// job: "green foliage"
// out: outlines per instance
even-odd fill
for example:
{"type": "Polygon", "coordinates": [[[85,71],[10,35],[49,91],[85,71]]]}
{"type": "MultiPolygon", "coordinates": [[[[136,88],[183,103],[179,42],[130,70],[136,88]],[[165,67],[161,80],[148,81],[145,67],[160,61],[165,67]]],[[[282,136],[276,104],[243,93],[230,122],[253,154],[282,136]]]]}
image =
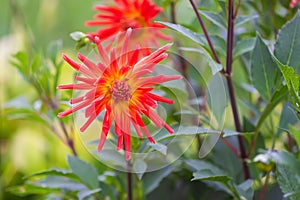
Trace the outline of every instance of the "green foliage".
{"type": "MultiPolygon", "coordinates": [[[[233,46],[228,45],[228,1],[222,0],[209,1],[205,0],[197,1],[199,7],[195,10],[202,17],[206,30],[201,28],[189,1],[177,0],[155,1],[164,8],[164,14],[157,18],[159,23],[165,26],[164,32],[173,36],[172,54],[165,63],[168,67],[157,67],[155,74],[180,74],[170,69],[174,67],[184,72],[185,81],[181,80],[155,87],[153,91],[174,100],[174,105],[159,105],[157,111],[174,130],[174,134],[169,134],[165,129],[157,130],[151,121],[142,117],[157,143],[151,143],[147,140],[132,137],[132,151],[138,154],[131,162],[133,192],[136,199],[157,199],[156,193],[162,191],[167,194],[158,194],[160,198],[195,199],[251,199],[263,196],[267,199],[300,199],[300,181],[300,130],[299,125],[300,107],[300,12],[289,7],[290,0],[282,0],[271,3],[267,1],[234,1],[234,27],[233,46]],[[235,113],[242,120],[240,132],[233,129],[238,126],[231,112],[233,94],[237,105],[235,113]],[[243,159],[250,168],[251,179],[244,180],[243,159]],[[203,32],[207,32],[219,58],[218,62],[203,32]],[[228,73],[228,65],[230,55],[233,59],[233,71],[228,73]],[[240,146],[245,147],[246,155],[241,159],[240,146]],[[233,83],[234,91],[227,85],[230,78],[233,83]],[[241,138],[245,142],[241,146],[241,138]]],[[[95,47],[92,36],[87,33],[96,29],[83,30],[83,22],[93,15],[90,2],[71,4],[64,2],[49,4],[45,1],[27,2],[10,1],[9,11],[0,7],[1,18],[6,20],[13,19],[0,27],[1,36],[5,33],[15,42],[24,48],[14,52],[3,66],[10,65],[16,69],[23,80],[15,80],[5,77],[12,72],[4,70],[4,75],[0,76],[5,91],[0,119],[4,121],[1,131],[1,170],[0,186],[5,186],[5,191],[0,190],[0,198],[11,199],[19,197],[23,199],[127,199],[126,182],[126,173],[117,170],[127,165],[123,151],[115,152],[116,137],[112,128],[103,150],[99,153],[95,148],[99,141],[98,137],[81,143],[77,145],[75,136],[76,126],[69,118],[61,120],[55,117],[71,94],[58,92],[56,88],[59,83],[70,79],[70,73],[64,67],[60,54],[62,50],[66,52],[74,48],[87,53],[95,47]],[[21,171],[23,153],[12,147],[11,143],[17,143],[18,137],[26,128],[31,131],[37,128],[41,129],[44,139],[43,149],[30,149],[36,151],[47,151],[45,168],[51,168],[27,175],[21,171]],[[68,156],[67,167],[62,168],[54,158],[64,156],[65,149],[61,149],[48,140],[45,133],[53,133],[75,156],[68,156]],[[85,156],[82,144],[98,159],[110,166],[103,166],[99,163],[91,164],[81,159],[85,156]],[[33,8],[39,8],[39,13],[34,12],[33,8]],[[56,40],[49,44],[49,37],[56,40]],[[72,12],[80,8],[80,12],[72,12]],[[59,20],[51,19],[56,16],[59,20]]],[[[12,42],[2,45],[2,37],[0,47],[7,50],[16,43],[12,42]]],[[[91,126],[91,130],[98,134],[99,130],[91,126]]],[[[103,118],[102,114],[98,118],[101,124],[103,118]]]]}

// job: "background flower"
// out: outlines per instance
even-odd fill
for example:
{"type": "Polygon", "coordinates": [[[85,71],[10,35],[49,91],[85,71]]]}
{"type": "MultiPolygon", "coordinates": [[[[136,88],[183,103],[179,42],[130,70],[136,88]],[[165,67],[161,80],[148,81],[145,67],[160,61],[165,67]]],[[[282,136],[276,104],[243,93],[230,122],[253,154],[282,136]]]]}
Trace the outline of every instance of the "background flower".
{"type": "Polygon", "coordinates": [[[158,7],[153,3],[149,0],[114,0],[116,5],[106,6],[98,5],[93,8],[100,12],[94,16],[94,20],[87,21],[85,24],[88,26],[100,26],[100,28],[94,33],[91,35],[97,36],[101,39],[106,39],[110,37],[114,36],[121,31],[125,31],[129,28],[136,29],[140,29],[140,32],[133,32],[132,40],[136,40],[133,44],[138,44],[144,47],[149,47],[152,43],[157,47],[159,46],[158,39],[167,40],[167,41],[172,38],[162,33],[161,30],[164,26],[160,24],[153,22],[153,20],[162,9],[163,8],[158,7]]]}
{"type": "Polygon", "coordinates": [[[65,55],[62,56],[70,65],[84,76],[75,76],[75,80],[79,81],[79,83],[58,86],[58,89],[87,90],[87,92],[81,97],[71,99],[70,103],[75,105],[75,106],[59,114],[58,117],[63,117],[81,109],[85,108],[85,115],[88,119],[86,123],[79,130],[84,131],[104,109],[105,112],[100,140],[98,150],[101,150],[112,123],[114,123],[114,132],[118,137],[117,150],[122,149],[124,140],[126,153],[126,160],[130,159],[130,123],[133,125],[138,135],[141,137],[143,131],[151,142],[154,142],[140,115],[146,115],[158,128],[165,127],[171,134],[173,131],[156,113],[154,109],[159,101],[172,104],[172,100],[151,93],[153,85],[159,84],[167,81],[179,79],[182,77],[177,75],[171,76],[166,76],[162,75],[145,77],[144,75],[152,73],[155,65],[167,56],[165,52],[170,46],[170,44],[164,46],[147,56],[139,60],[139,56],[142,51],[141,49],[136,49],[132,51],[128,51],[128,47],[131,37],[132,29],[128,29],[124,39],[118,41],[124,49],[114,48],[111,50],[110,54],[104,50],[98,37],[94,38],[96,42],[102,62],[97,64],[88,59],[79,53],[78,58],[82,61],[83,65],[77,63],[65,55]]]}

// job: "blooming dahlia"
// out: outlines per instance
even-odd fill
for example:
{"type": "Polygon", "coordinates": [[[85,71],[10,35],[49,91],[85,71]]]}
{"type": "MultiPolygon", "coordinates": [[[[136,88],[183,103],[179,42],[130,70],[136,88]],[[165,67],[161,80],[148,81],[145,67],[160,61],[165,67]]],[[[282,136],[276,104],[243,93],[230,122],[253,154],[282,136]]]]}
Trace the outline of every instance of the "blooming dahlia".
{"type": "Polygon", "coordinates": [[[291,0],[290,3],[290,7],[293,8],[300,2],[300,0],[291,0]]]}
{"type": "Polygon", "coordinates": [[[157,39],[167,40],[167,41],[171,39],[171,37],[167,36],[161,32],[161,28],[165,28],[162,24],[155,23],[152,21],[157,14],[162,11],[162,8],[158,7],[149,0],[114,0],[116,6],[106,6],[98,5],[93,8],[101,13],[94,16],[94,20],[87,21],[85,24],[88,26],[102,26],[96,31],[98,32],[91,34],[99,37],[102,39],[106,39],[112,36],[115,36],[119,31],[123,32],[130,28],[135,29],[139,29],[140,31],[133,35],[132,38],[135,42],[137,44],[144,47],[150,47],[151,43],[158,47],[157,39]]]}
{"type": "Polygon", "coordinates": [[[63,117],[81,109],[85,107],[85,117],[88,118],[86,122],[80,129],[83,133],[102,111],[105,111],[98,150],[102,149],[111,125],[114,124],[114,133],[118,136],[117,150],[122,149],[124,140],[125,153],[127,161],[130,157],[130,123],[134,127],[139,137],[142,137],[142,132],[147,136],[150,142],[155,143],[146,127],[140,115],[145,115],[158,127],[164,127],[168,132],[173,133],[173,131],[168,124],[160,118],[158,114],[154,111],[158,101],[170,104],[173,104],[173,100],[151,93],[153,86],[164,82],[182,78],[178,75],[168,76],[163,75],[149,76],[153,71],[155,65],[167,56],[166,50],[171,46],[169,44],[162,47],[147,56],[139,59],[142,49],[136,49],[132,51],[128,51],[128,44],[130,41],[132,30],[128,29],[121,42],[123,49],[113,48],[109,55],[104,49],[98,37],[94,37],[102,62],[96,63],[93,62],[79,53],[78,58],[83,64],[77,63],[67,56],[63,54],[63,59],[84,76],[74,76],[78,83],[58,86],[58,89],[82,90],[86,91],[84,95],[70,100],[70,104],[75,104],[75,106],[65,111],[58,114],[58,117],[63,117]]]}

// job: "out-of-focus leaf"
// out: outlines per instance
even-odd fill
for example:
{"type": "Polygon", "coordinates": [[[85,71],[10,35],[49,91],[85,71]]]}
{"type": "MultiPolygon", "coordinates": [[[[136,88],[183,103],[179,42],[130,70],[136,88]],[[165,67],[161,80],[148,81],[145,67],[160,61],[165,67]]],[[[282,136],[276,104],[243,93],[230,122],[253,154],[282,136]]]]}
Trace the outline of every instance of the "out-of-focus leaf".
{"type": "Polygon", "coordinates": [[[262,113],[261,114],[260,118],[258,120],[256,127],[256,131],[260,129],[261,125],[263,124],[265,120],[273,110],[277,104],[287,97],[287,87],[284,86],[279,89],[275,91],[270,100],[267,104],[262,113]]]}
{"type": "Polygon", "coordinates": [[[295,172],[291,170],[286,166],[282,165],[278,165],[277,168],[277,180],[279,184],[282,191],[285,195],[287,197],[291,200],[298,200],[300,197],[299,190],[300,192],[300,178],[299,174],[295,174],[295,172]]]}
{"type": "Polygon", "coordinates": [[[184,51],[192,52],[196,52],[202,54],[207,60],[210,67],[211,67],[212,73],[214,75],[221,70],[222,70],[222,65],[217,63],[218,62],[215,62],[213,58],[211,56],[206,50],[198,48],[196,49],[197,48],[182,47],[181,49],[184,51]]]}
{"type": "Polygon", "coordinates": [[[289,125],[290,134],[293,136],[298,146],[299,149],[300,147],[300,130],[299,130],[293,126],[291,125],[289,125]]]}
{"type": "Polygon", "coordinates": [[[287,66],[291,66],[299,76],[300,72],[300,21],[300,11],[298,11],[298,12],[294,18],[283,26],[278,35],[278,37],[277,41],[275,45],[275,49],[274,53],[275,55],[281,63],[287,66]]]}
{"type": "Polygon", "coordinates": [[[279,125],[278,133],[280,133],[282,130],[289,131],[289,125],[293,125],[299,122],[299,118],[298,118],[296,113],[291,104],[289,103],[285,103],[283,107],[280,118],[279,125]]]}
{"type": "Polygon", "coordinates": [[[209,107],[213,114],[215,118],[217,123],[218,123],[216,127],[220,129],[223,129],[224,118],[225,110],[228,104],[228,98],[226,90],[226,88],[223,77],[218,73],[213,76],[209,82],[207,90],[208,102],[209,107]]]}
{"type": "Polygon", "coordinates": [[[238,41],[234,48],[233,56],[234,58],[235,59],[244,54],[252,51],[255,46],[256,39],[254,38],[249,38],[251,39],[247,39],[238,41]]]}
{"type": "Polygon", "coordinates": [[[211,22],[220,28],[224,30],[226,30],[227,26],[227,24],[223,17],[218,13],[206,11],[199,10],[199,13],[209,20],[211,22]]]}
{"type": "Polygon", "coordinates": [[[56,64],[56,60],[59,50],[63,49],[62,48],[62,40],[57,40],[52,42],[48,45],[47,50],[47,55],[51,60],[54,63],[52,64],[56,64]]]}
{"type": "Polygon", "coordinates": [[[237,17],[235,21],[235,27],[237,28],[242,25],[246,23],[259,17],[258,15],[249,15],[245,16],[237,16],[237,17]]]}
{"type": "Polygon", "coordinates": [[[163,144],[159,143],[156,142],[155,144],[151,143],[147,143],[147,145],[148,145],[153,148],[153,149],[158,151],[164,155],[168,154],[167,153],[167,146],[163,144]]]}
{"type": "Polygon", "coordinates": [[[49,176],[44,179],[33,183],[41,187],[58,189],[62,190],[73,191],[87,190],[86,186],[79,182],[69,178],[58,176],[49,176]]]}
{"type": "Polygon", "coordinates": [[[95,168],[92,166],[76,157],[72,156],[68,156],[68,163],[70,167],[72,170],[88,188],[93,189],[98,189],[99,187],[98,178],[98,174],[95,168]]]}
{"type": "Polygon", "coordinates": [[[38,172],[28,175],[25,177],[23,178],[27,179],[38,176],[44,176],[42,175],[51,176],[61,176],[70,178],[75,179],[78,177],[75,174],[68,170],[56,168],[52,168],[54,169],[50,169],[38,172]]]}
{"type": "Polygon", "coordinates": [[[55,192],[59,192],[59,189],[50,188],[39,186],[34,185],[30,184],[23,184],[25,185],[11,187],[7,189],[7,191],[19,196],[25,196],[33,194],[46,194],[55,192]]]}
{"type": "Polygon", "coordinates": [[[143,186],[145,194],[149,194],[151,192],[156,188],[157,188],[162,180],[172,172],[175,168],[173,165],[170,165],[166,167],[156,171],[146,173],[144,176],[143,181],[143,186]]]}
{"type": "Polygon", "coordinates": [[[252,57],[251,72],[253,84],[265,101],[267,101],[271,99],[276,81],[276,77],[278,73],[278,68],[271,55],[268,48],[259,35],[257,35],[255,47],[252,54],[252,57]]]}
{"type": "Polygon", "coordinates": [[[132,167],[133,171],[137,174],[138,177],[141,181],[142,176],[143,176],[147,169],[147,163],[144,161],[140,159],[136,159],[133,164],[132,167]]]}
{"type": "Polygon", "coordinates": [[[20,52],[16,53],[13,57],[17,60],[15,62],[14,59],[11,63],[12,65],[18,69],[22,76],[26,79],[28,79],[29,73],[29,59],[26,53],[24,52],[20,52]]]}
{"type": "Polygon", "coordinates": [[[87,198],[88,197],[92,196],[96,193],[100,192],[101,190],[99,187],[98,189],[90,190],[85,190],[78,192],[77,196],[79,200],[83,200],[87,198]]]}
{"type": "Polygon", "coordinates": [[[248,200],[253,199],[254,192],[252,188],[253,182],[253,180],[250,180],[248,179],[237,186],[237,190],[240,195],[244,197],[248,200]]]}

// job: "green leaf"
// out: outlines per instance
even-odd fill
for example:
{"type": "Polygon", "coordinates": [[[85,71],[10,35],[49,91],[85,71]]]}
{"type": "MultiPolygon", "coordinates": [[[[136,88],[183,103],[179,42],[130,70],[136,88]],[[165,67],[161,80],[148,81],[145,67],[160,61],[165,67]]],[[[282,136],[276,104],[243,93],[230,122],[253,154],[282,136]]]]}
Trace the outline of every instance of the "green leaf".
{"type": "Polygon", "coordinates": [[[220,182],[226,185],[231,179],[231,178],[226,175],[218,174],[217,174],[213,171],[210,169],[204,169],[193,173],[194,179],[193,177],[192,181],[197,180],[204,180],[215,181],[220,182]]]}
{"type": "Polygon", "coordinates": [[[62,49],[62,40],[55,40],[57,41],[53,41],[48,45],[47,50],[47,55],[51,60],[54,63],[52,64],[56,64],[56,60],[58,52],[58,51],[62,49]]]}
{"type": "Polygon", "coordinates": [[[98,174],[95,168],[92,166],[76,157],[72,156],[68,156],[68,163],[73,172],[74,172],[87,187],[91,189],[95,189],[99,188],[98,178],[98,174]]]}
{"type": "Polygon", "coordinates": [[[265,101],[266,101],[270,100],[274,89],[273,87],[275,84],[276,78],[278,71],[278,69],[276,63],[274,63],[272,56],[270,53],[268,48],[259,35],[257,35],[255,47],[253,51],[252,58],[251,71],[253,84],[265,101]]]}
{"type": "Polygon", "coordinates": [[[289,131],[289,125],[293,125],[299,122],[299,118],[298,118],[296,113],[291,104],[289,103],[285,103],[285,105],[283,107],[282,112],[280,118],[279,124],[279,128],[278,133],[282,131],[282,130],[289,131]]]}
{"type": "Polygon", "coordinates": [[[167,134],[164,130],[157,134],[153,136],[154,140],[156,141],[160,141],[171,138],[179,136],[188,135],[194,135],[203,134],[216,133],[220,134],[221,132],[222,131],[213,130],[200,127],[194,126],[182,126],[173,128],[174,130],[174,134],[167,134]]]}
{"type": "Polygon", "coordinates": [[[59,189],[48,188],[40,186],[38,186],[30,184],[23,184],[25,185],[11,187],[7,189],[7,191],[16,195],[21,196],[25,196],[35,194],[41,194],[39,195],[46,194],[55,192],[59,192],[59,189]]]}
{"type": "Polygon", "coordinates": [[[289,197],[290,200],[298,200],[300,197],[299,190],[300,192],[300,178],[299,174],[295,174],[294,171],[290,170],[287,166],[279,165],[277,167],[277,180],[281,189],[284,194],[289,197]]]}
{"type": "Polygon", "coordinates": [[[299,149],[300,146],[300,130],[296,128],[291,125],[289,127],[290,133],[294,138],[298,146],[299,149]]]}
{"type": "Polygon", "coordinates": [[[271,98],[268,102],[266,106],[261,114],[260,118],[258,120],[256,127],[256,133],[260,128],[262,124],[263,124],[265,120],[273,110],[282,100],[286,98],[287,94],[287,87],[284,87],[284,86],[279,89],[275,91],[271,98]]]}
{"type": "Polygon", "coordinates": [[[279,33],[277,41],[275,45],[275,49],[274,53],[278,60],[285,65],[290,66],[295,70],[296,74],[300,75],[300,21],[300,11],[298,11],[298,12],[294,18],[290,21],[285,24],[279,33]]]}
{"type": "Polygon", "coordinates": [[[224,30],[226,30],[227,26],[227,24],[222,15],[219,13],[212,12],[199,10],[198,12],[206,18],[211,22],[217,26],[224,30]]]}
{"type": "Polygon", "coordinates": [[[211,67],[212,73],[214,75],[218,72],[223,69],[222,65],[217,63],[205,49],[196,48],[183,47],[179,49],[183,49],[181,50],[191,52],[196,52],[202,54],[207,60],[210,67],[211,67]]]}
{"type": "Polygon", "coordinates": [[[101,190],[99,187],[98,189],[90,190],[85,190],[78,192],[77,196],[79,200],[84,200],[85,198],[93,196],[94,194],[100,192],[101,190]]]}
{"type": "Polygon", "coordinates": [[[12,66],[16,67],[21,74],[23,78],[27,81],[28,81],[29,73],[29,59],[26,53],[24,52],[19,52],[12,56],[16,60],[12,60],[11,62],[12,66]]]}
{"type": "Polygon", "coordinates": [[[71,172],[71,171],[63,169],[56,168],[50,169],[49,169],[42,171],[31,174],[24,177],[26,179],[27,179],[38,176],[45,176],[43,175],[50,176],[61,176],[70,178],[75,179],[78,177],[74,175],[75,174],[71,172]]]}
{"type": "Polygon", "coordinates": [[[143,179],[143,186],[145,194],[146,195],[153,191],[154,189],[158,187],[161,181],[172,172],[175,168],[173,165],[170,165],[168,166],[156,171],[146,173],[143,179]]]}
{"type": "Polygon", "coordinates": [[[147,143],[147,145],[148,145],[153,148],[153,149],[158,151],[164,155],[168,154],[167,153],[167,146],[163,144],[156,142],[155,144],[151,143],[147,143]]]}
{"type": "Polygon", "coordinates": [[[225,86],[224,80],[220,73],[214,75],[209,82],[207,90],[208,90],[207,94],[208,102],[209,107],[213,114],[216,120],[218,127],[216,128],[220,129],[223,129],[224,118],[224,114],[227,106],[228,104],[228,98],[225,86]]]}
{"type": "Polygon", "coordinates": [[[281,71],[285,80],[285,81],[290,93],[291,101],[294,105],[297,110],[300,111],[300,95],[299,97],[300,89],[300,79],[298,75],[295,72],[293,68],[282,64],[282,63],[275,58],[274,58],[280,68],[281,71]]]}
{"type": "Polygon", "coordinates": [[[233,56],[234,58],[235,59],[244,54],[252,51],[254,48],[256,41],[256,39],[254,38],[249,38],[251,39],[247,39],[239,41],[238,41],[234,48],[233,56]]]}
{"type": "Polygon", "coordinates": [[[237,17],[235,21],[235,28],[237,28],[242,25],[250,21],[259,17],[258,15],[249,15],[245,16],[237,16],[237,17]]]}
{"type": "Polygon", "coordinates": [[[196,33],[187,28],[184,27],[178,24],[175,24],[167,22],[158,21],[158,23],[162,24],[180,33],[186,37],[190,39],[198,44],[202,46],[205,46],[206,41],[196,33]]]}
{"type": "Polygon", "coordinates": [[[254,132],[239,132],[231,130],[225,129],[223,131],[223,137],[239,136],[250,136],[254,134],[254,132]]]}
{"type": "Polygon", "coordinates": [[[48,176],[44,179],[33,183],[42,187],[49,188],[57,189],[71,191],[76,191],[85,190],[86,188],[86,186],[79,182],[65,177],[55,176],[48,176]]]}
{"type": "Polygon", "coordinates": [[[134,160],[134,162],[132,168],[133,170],[137,175],[139,179],[140,181],[142,177],[143,176],[147,169],[147,164],[144,160],[138,159],[134,160]]]}

